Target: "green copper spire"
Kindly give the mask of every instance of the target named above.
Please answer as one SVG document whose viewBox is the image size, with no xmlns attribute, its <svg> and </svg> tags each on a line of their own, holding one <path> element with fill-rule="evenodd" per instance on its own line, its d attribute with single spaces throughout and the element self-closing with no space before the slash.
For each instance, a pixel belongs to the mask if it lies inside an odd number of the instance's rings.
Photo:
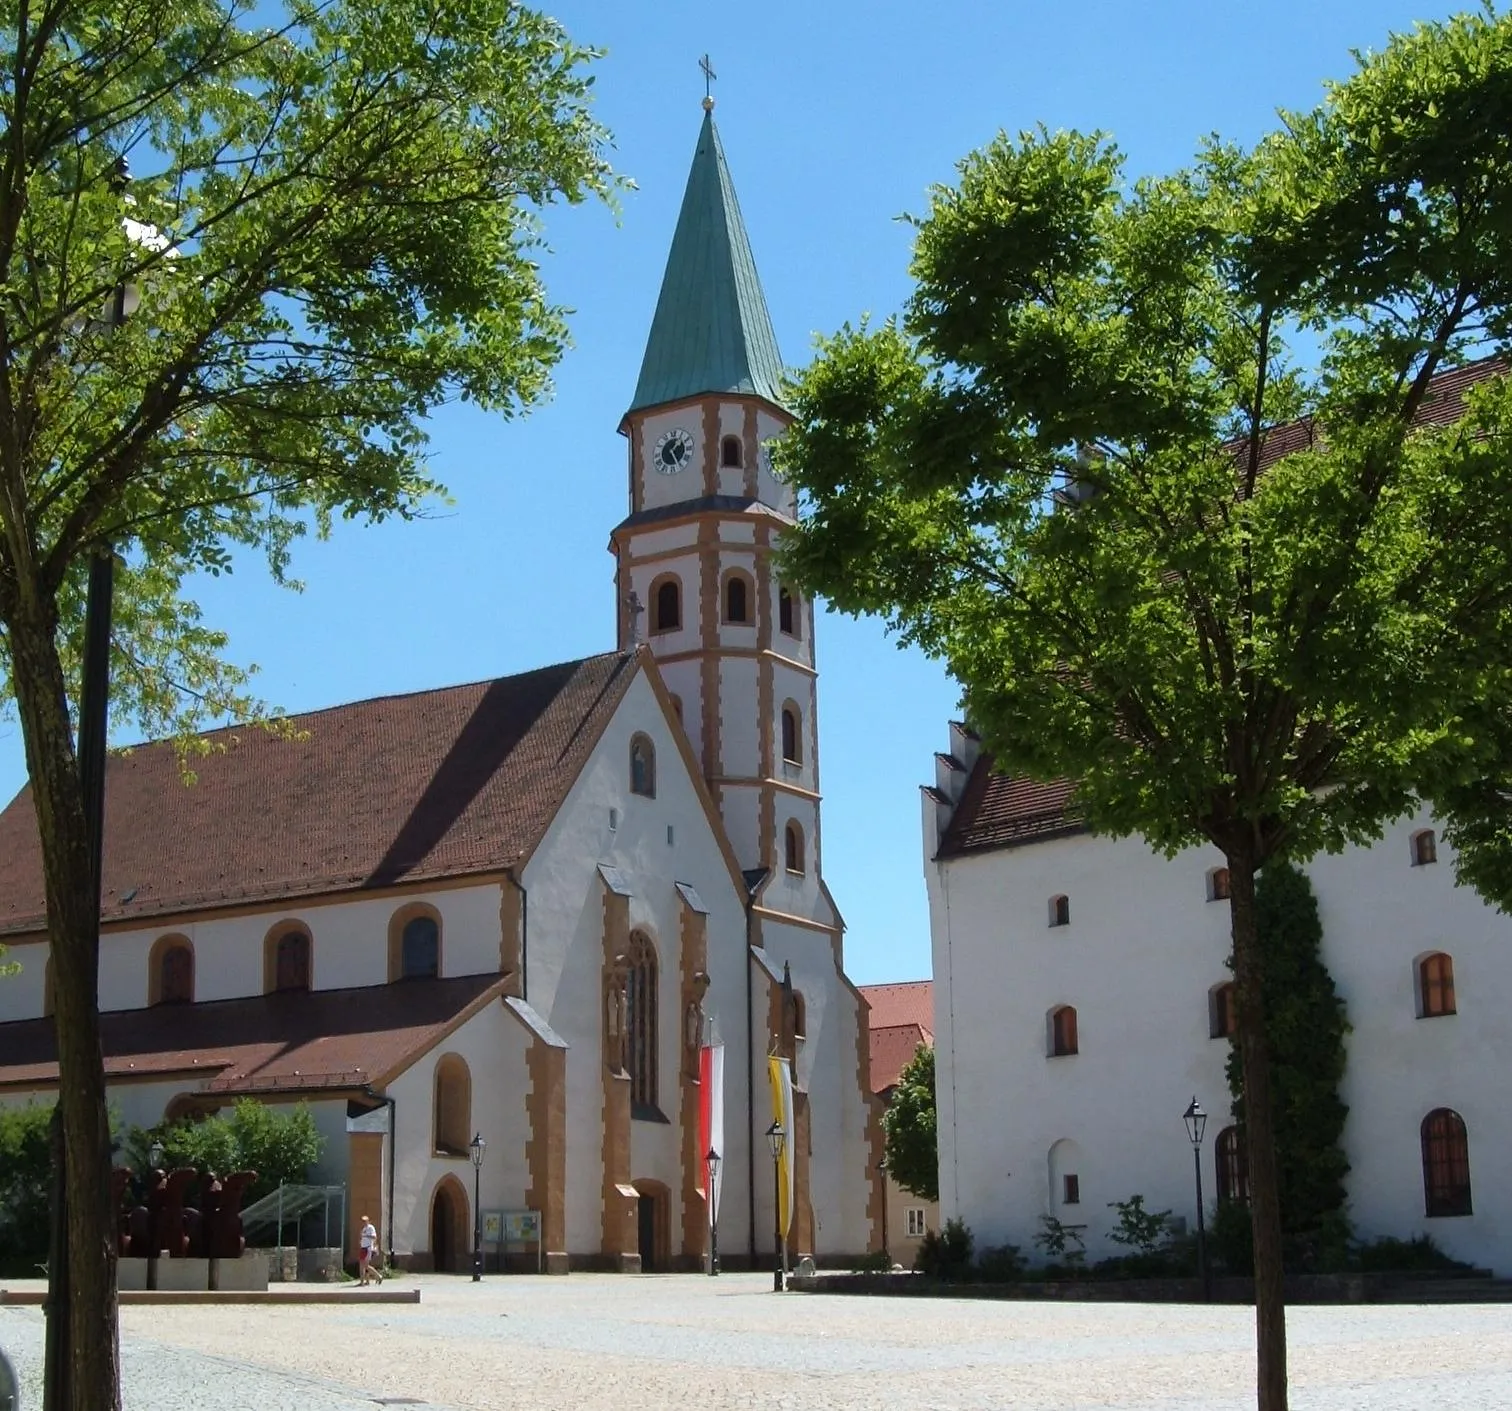
<svg viewBox="0 0 1512 1411">
<path fill-rule="evenodd" d="M 782 363 L 736 196 L 709 104 L 706 110 L 630 412 L 704 393 L 735 393 L 759 396 L 780 405 Z"/>
</svg>

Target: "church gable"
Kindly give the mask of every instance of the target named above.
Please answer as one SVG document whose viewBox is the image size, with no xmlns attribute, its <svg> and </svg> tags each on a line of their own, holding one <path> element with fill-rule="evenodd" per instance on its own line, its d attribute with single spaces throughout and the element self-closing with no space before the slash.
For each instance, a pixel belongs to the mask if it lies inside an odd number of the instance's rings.
<svg viewBox="0 0 1512 1411">
<path fill-rule="evenodd" d="M 476 874 L 502 868 L 529 851 L 549 823 L 635 673 L 632 655 L 610 653 L 487 682 L 366 701 L 292 718 L 291 738 L 245 726 L 208 735 L 212 752 L 196 764 L 197 783 L 185 786 L 172 742 L 145 745 L 108 762 L 103 918 L 108 922 Z M 0 935 L 41 931 L 45 910 L 40 853 L 29 791 L 23 791 L 0 816 Z"/>
</svg>

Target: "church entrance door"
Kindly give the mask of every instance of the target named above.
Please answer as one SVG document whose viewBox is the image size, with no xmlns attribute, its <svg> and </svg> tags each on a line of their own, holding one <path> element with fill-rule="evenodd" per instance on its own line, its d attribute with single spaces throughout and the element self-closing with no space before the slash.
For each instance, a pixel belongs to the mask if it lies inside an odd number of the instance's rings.
<svg viewBox="0 0 1512 1411">
<path fill-rule="evenodd" d="M 656 1250 L 656 1210 L 657 1200 L 654 1195 L 640 1195 L 638 1202 L 638 1243 L 642 1272 L 653 1272 L 657 1269 Z"/>
<path fill-rule="evenodd" d="M 466 1267 L 467 1245 L 467 1199 L 455 1177 L 447 1177 L 437 1186 L 433 1199 L 430 1222 L 432 1266 L 437 1272 L 464 1272 Z"/>
</svg>

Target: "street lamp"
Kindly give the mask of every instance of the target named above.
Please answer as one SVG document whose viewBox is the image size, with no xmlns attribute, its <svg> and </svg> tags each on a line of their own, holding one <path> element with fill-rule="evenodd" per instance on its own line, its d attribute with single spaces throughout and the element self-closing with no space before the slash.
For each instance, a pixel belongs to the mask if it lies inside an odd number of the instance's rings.
<svg viewBox="0 0 1512 1411">
<path fill-rule="evenodd" d="M 882 1253 L 887 1259 L 887 1271 L 891 1272 L 891 1261 L 888 1252 L 888 1216 L 889 1194 L 887 1186 L 888 1172 L 889 1168 L 885 1153 L 877 1163 L 876 1169 L 882 1177 Z"/>
<path fill-rule="evenodd" d="M 161 1169 L 165 1153 L 165 1149 L 161 1140 L 154 1139 L 150 1145 L 148 1150 L 149 1168 L 151 1172 Z"/>
<path fill-rule="evenodd" d="M 469 1147 L 475 1173 L 474 1228 L 472 1280 L 477 1283 L 481 1280 L 483 1265 L 482 1236 L 482 1215 L 480 1201 L 480 1185 L 481 1169 L 484 1159 L 486 1144 L 480 1133 L 476 1133 Z"/>
<path fill-rule="evenodd" d="M 779 1122 L 774 1120 L 766 1134 L 774 1165 L 774 1291 L 782 1292 L 784 1288 L 783 1275 L 783 1234 L 781 1226 L 781 1163 L 787 1134 Z"/>
<path fill-rule="evenodd" d="M 719 1273 L 717 1243 L 716 1181 L 721 1159 L 719 1153 L 711 1146 L 705 1157 L 709 1210 L 710 1238 L 709 1275 L 715 1277 Z"/>
<path fill-rule="evenodd" d="M 1211 1295 L 1209 1275 L 1206 1256 L 1201 1164 L 1201 1152 L 1207 1117 L 1194 1095 L 1183 1116 L 1188 1137 L 1193 1149 L 1196 1193 L 1198 1270 L 1201 1283 L 1203 1301 L 1210 1301 Z"/>
</svg>

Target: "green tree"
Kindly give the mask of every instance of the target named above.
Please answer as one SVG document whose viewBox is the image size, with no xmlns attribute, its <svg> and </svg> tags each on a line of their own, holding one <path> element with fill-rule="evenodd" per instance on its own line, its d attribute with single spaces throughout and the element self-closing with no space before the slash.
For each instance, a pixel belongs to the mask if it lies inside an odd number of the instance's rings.
<svg viewBox="0 0 1512 1411">
<path fill-rule="evenodd" d="M 1344 1004 L 1321 957 L 1323 927 L 1310 881 L 1297 867 L 1279 859 L 1268 864 L 1257 878 L 1255 892 L 1256 931 L 1263 962 L 1262 982 L 1267 1044 L 1272 1076 L 1273 1121 L 1283 1234 L 1288 1262 L 1301 1269 L 1345 1258 L 1348 1241 L 1344 1179 L 1350 1169 L 1341 1144 L 1348 1108 L 1338 1094 L 1345 1069 L 1347 1022 Z M 1241 1059 L 1237 1047 L 1231 1044 L 1227 1070 L 1235 1117 L 1242 1130 L 1245 1122 Z"/>
<path fill-rule="evenodd" d="M 31 1103 L 18 1107 L 0 1108 L 0 1257 L 41 1261 L 47 1257 L 49 1220 L 48 1216 L 52 1161 L 50 1143 L 51 1106 Z"/>
<path fill-rule="evenodd" d="M 802 493 L 802 525 L 789 541 L 789 570 L 842 611 L 882 613 L 904 641 L 945 662 L 963 688 L 965 710 L 1003 771 L 1076 781 L 1073 804 L 1096 833 L 1140 836 L 1163 854 L 1210 843 L 1227 859 L 1255 1241 L 1259 1407 L 1286 1406 L 1282 1239 L 1254 877 L 1265 863 L 1369 841 L 1424 796 L 1449 813 L 1451 834 L 1472 816 L 1463 794 L 1508 792 L 1511 688 L 1512 386 L 1487 365 L 1461 408 L 1437 402 L 1443 371 L 1501 347 L 1512 316 L 1512 153 L 1487 117 L 1512 105 L 1512 24 L 1488 12 L 1401 35 L 1251 151 L 1211 141 L 1185 171 L 1128 182 L 1118 150 L 1105 137 L 1041 131 L 999 138 L 961 163 L 957 186 L 936 189 L 916 230 L 912 293 L 902 319 L 835 334 L 791 390 L 797 421 L 778 457 Z M 1467 854 L 1460 875 L 1482 881 Z"/>
<path fill-rule="evenodd" d="M 889 1174 L 900 1187 L 924 1200 L 938 1201 L 938 1157 L 934 1051 L 922 1043 L 901 1072 L 884 1115 L 885 1151 Z"/>
<path fill-rule="evenodd" d="M 150 733 L 189 732 L 204 718 L 252 712 L 244 675 L 222 660 L 223 639 L 183 591 L 194 574 L 228 572 L 237 550 L 261 552 L 282 579 L 298 536 L 342 520 L 410 516 L 438 489 L 425 470 L 425 414 L 455 396 L 508 416 L 541 400 L 566 337 L 564 314 L 544 292 L 542 214 L 551 203 L 613 194 L 602 132 L 590 114 L 586 52 L 552 20 L 511 0 L 286 0 L 280 16 L 237 0 L 38 0 L 12 7 L 0 36 L 0 682 L 19 719 L 42 845 L 67 1153 L 73 1407 L 109 1411 L 119 1405 L 113 1275 L 106 1236 L 109 1147 L 95 998 L 97 947 L 87 838 L 69 701 L 76 696 L 86 562 L 112 549 L 121 556 L 113 654 L 115 707 Z M 129 155 L 139 172 L 123 191 L 120 160 Z"/>
</svg>

